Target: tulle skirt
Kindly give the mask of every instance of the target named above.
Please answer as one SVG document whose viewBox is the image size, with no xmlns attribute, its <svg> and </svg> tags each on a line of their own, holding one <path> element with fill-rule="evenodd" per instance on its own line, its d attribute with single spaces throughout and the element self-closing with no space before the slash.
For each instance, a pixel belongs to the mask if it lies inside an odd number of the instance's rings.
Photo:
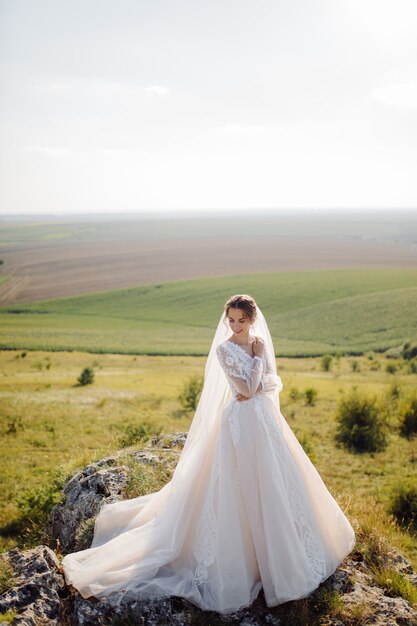
<svg viewBox="0 0 417 626">
<path fill-rule="evenodd" d="M 242 402 L 233 399 L 226 405 L 205 447 L 207 454 L 199 462 L 199 470 L 189 480 L 171 481 L 159 491 L 144 496 L 103 505 L 95 522 L 94 537 L 91 548 L 66 555 L 62 562 L 67 583 L 76 587 L 83 597 L 106 597 L 115 608 L 122 602 L 147 597 L 182 596 L 202 609 L 229 613 L 252 604 L 262 588 L 267 606 L 306 597 L 334 572 L 338 565 L 353 548 L 355 541 L 353 528 L 322 480 L 271 397 L 265 392 Z"/>
</svg>

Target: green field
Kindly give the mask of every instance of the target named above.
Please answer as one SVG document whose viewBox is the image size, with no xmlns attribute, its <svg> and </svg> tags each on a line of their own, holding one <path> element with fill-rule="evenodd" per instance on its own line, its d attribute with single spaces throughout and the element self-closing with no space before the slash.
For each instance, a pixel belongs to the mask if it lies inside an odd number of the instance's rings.
<svg viewBox="0 0 417 626">
<path fill-rule="evenodd" d="M 92 355 L 81 353 L 1 351 L 0 356 L 1 377 L 0 396 L 0 434 L 2 441 L 0 464 L 2 487 L 0 494 L 0 551 L 20 543 L 19 505 L 28 493 L 33 506 L 38 507 L 58 467 L 67 473 L 121 447 L 121 441 L 131 427 L 147 424 L 153 429 L 162 428 L 164 432 L 187 431 L 193 414 L 182 414 L 178 396 L 185 381 L 193 374 L 203 374 L 205 357 L 174 357 L 115 355 Z M 403 402 L 416 386 L 416 374 L 410 373 L 407 363 L 400 359 L 387 359 L 385 355 L 370 353 L 366 356 L 334 358 L 330 372 L 322 371 L 319 358 L 278 358 L 277 363 L 284 387 L 280 396 L 282 413 L 308 452 L 332 493 L 344 506 L 349 503 L 348 514 L 363 519 L 377 504 L 381 508 L 377 515 L 381 531 L 388 536 L 417 565 L 417 539 L 389 522 L 386 512 L 392 491 L 404 480 L 417 480 L 417 438 L 409 440 L 400 436 L 396 419 L 396 408 L 391 391 L 393 383 L 399 388 L 399 403 Z M 389 409 L 390 430 L 388 447 L 380 453 L 353 454 L 334 445 L 335 415 L 338 403 L 354 387 L 379 397 Z M 77 377 L 84 366 L 94 366 L 95 383 L 84 387 L 75 386 Z M 311 387 L 318 392 L 315 406 L 307 406 L 303 393 Z M 386 371 L 387 363 L 396 364 L 397 370 L 393 375 Z"/>
<path fill-rule="evenodd" d="M 312 356 L 326 353 L 363 354 L 370 350 L 382 351 L 417 338 L 417 269 L 388 269 L 298 271 L 269 273 L 207 278 L 159 284 L 46 301 L 26 305 L 4 306 L 0 308 L 0 349 L 69 350 L 103 353 L 171 355 L 206 355 L 224 303 L 233 293 L 248 293 L 254 296 L 266 316 L 273 338 L 277 356 Z"/>
</svg>

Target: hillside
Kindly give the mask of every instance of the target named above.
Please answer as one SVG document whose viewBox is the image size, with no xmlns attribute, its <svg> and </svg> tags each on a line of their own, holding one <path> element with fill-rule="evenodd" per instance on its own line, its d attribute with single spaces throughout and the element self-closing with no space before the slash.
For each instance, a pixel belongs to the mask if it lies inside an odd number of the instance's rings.
<svg viewBox="0 0 417 626">
<path fill-rule="evenodd" d="M 38 302 L 31 304 L 0 307 L 0 349 L 61 350 L 77 350 L 98 353 L 181 355 L 206 355 L 224 303 L 232 293 L 245 292 L 254 296 L 267 317 L 275 345 L 276 354 L 282 356 L 302 356 L 319 355 L 327 352 L 364 353 L 369 350 L 380 351 L 417 338 L 417 268 L 391 269 L 323 270 L 247 274 L 164 283 Z"/>
</svg>

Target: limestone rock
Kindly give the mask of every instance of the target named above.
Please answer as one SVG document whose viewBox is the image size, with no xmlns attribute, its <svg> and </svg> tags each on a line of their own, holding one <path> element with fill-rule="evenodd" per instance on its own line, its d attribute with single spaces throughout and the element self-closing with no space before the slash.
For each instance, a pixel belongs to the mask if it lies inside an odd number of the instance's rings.
<svg viewBox="0 0 417 626">
<path fill-rule="evenodd" d="M 15 587 L 0 596 L 0 613 L 15 610 L 18 614 L 12 623 L 21 626 L 39 626 L 44 624 L 50 626 L 62 624 L 62 600 L 67 594 L 64 576 L 59 572 L 60 564 L 56 555 L 49 547 L 41 545 L 25 552 L 15 548 L 5 553 L 14 571 Z"/>
<path fill-rule="evenodd" d="M 110 503 L 121 499 L 128 482 L 130 471 L 129 467 L 117 464 L 118 459 L 122 456 L 129 456 L 135 461 L 142 464 L 159 464 L 164 462 L 164 458 L 149 449 L 137 450 L 129 448 L 90 464 L 71 478 L 66 484 L 63 491 L 63 501 L 54 506 L 46 526 L 43 542 L 54 549 L 58 546 L 65 553 L 76 551 L 84 547 L 77 536 L 82 525 L 89 520 L 93 521 L 104 503 Z M 173 435 L 156 436 L 151 442 L 154 449 L 162 448 L 183 447 L 187 433 L 180 432 Z"/>
</svg>

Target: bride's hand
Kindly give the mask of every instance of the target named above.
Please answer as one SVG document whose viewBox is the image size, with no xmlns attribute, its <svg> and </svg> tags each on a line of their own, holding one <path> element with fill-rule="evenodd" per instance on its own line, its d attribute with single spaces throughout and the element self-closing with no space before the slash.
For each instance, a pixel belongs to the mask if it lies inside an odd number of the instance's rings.
<svg viewBox="0 0 417 626">
<path fill-rule="evenodd" d="M 252 346 L 253 355 L 255 356 L 262 357 L 264 353 L 265 346 L 264 341 L 261 337 L 255 336 L 253 341 Z"/>
<path fill-rule="evenodd" d="M 239 393 L 236 395 L 236 399 L 239 401 L 241 401 L 248 400 L 249 398 L 243 394 Z"/>
</svg>

